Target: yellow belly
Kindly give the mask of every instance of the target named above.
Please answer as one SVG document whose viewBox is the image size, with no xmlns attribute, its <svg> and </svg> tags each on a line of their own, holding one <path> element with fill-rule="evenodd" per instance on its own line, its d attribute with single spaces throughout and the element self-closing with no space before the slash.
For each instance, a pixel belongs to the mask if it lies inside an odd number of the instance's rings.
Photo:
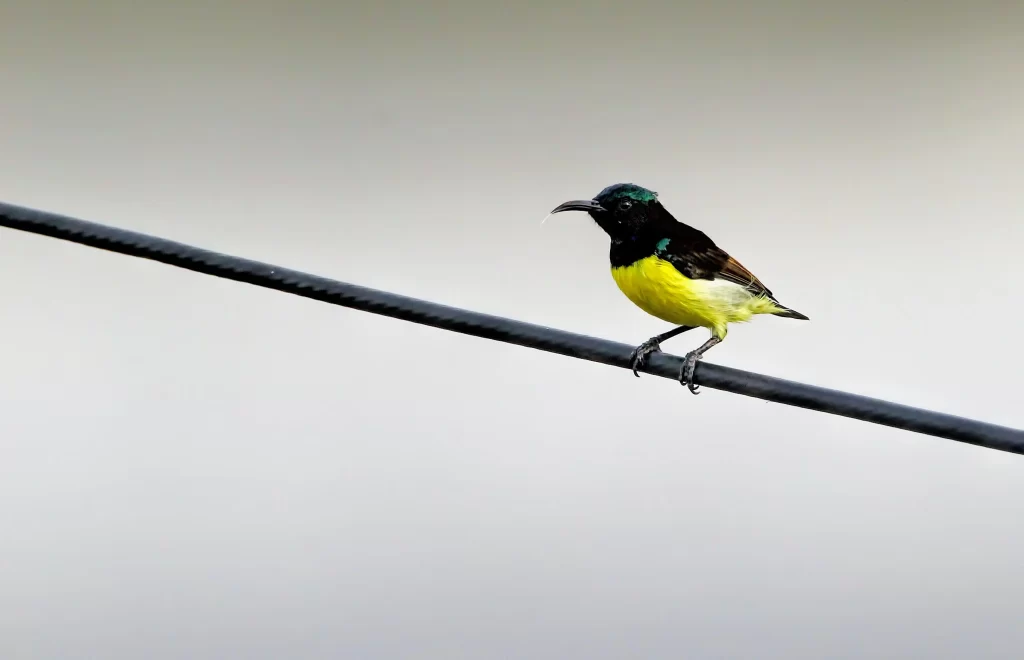
<svg viewBox="0 0 1024 660">
<path fill-rule="evenodd" d="M 635 304 L 647 313 L 673 324 L 703 327 L 709 328 L 714 336 L 724 340 L 729 323 L 743 322 L 758 314 L 772 314 L 783 310 L 767 298 L 754 295 L 740 285 L 723 280 L 692 280 L 684 276 L 670 263 L 652 255 L 626 267 L 612 268 L 612 275 L 620 290 Z"/>
</svg>

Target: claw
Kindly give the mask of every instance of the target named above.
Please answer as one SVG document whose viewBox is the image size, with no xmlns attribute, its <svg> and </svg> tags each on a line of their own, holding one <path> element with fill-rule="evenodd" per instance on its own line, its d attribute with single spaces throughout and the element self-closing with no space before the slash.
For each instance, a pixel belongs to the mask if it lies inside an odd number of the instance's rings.
<svg viewBox="0 0 1024 660">
<path fill-rule="evenodd" d="M 630 365 L 634 376 L 639 377 L 638 368 L 646 363 L 649 355 L 660 351 L 660 342 L 651 339 L 636 347 L 632 352 Z"/>
<path fill-rule="evenodd" d="M 680 373 L 679 379 L 680 383 L 686 386 L 690 391 L 694 395 L 698 394 L 698 386 L 693 382 L 695 366 L 698 360 L 702 359 L 705 352 L 722 341 L 721 337 L 713 336 L 699 348 L 686 354 Z"/>
<path fill-rule="evenodd" d="M 693 379 L 696 362 L 700 359 L 701 355 L 694 350 L 685 356 L 683 365 L 680 371 L 680 375 L 679 379 L 680 383 L 688 388 L 692 394 L 697 395 L 699 386 L 694 383 Z"/>
</svg>

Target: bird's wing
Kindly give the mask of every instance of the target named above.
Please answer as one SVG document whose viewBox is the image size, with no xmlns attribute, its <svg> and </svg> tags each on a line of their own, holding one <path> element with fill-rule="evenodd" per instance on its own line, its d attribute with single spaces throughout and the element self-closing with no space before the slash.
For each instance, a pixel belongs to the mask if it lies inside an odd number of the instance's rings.
<svg viewBox="0 0 1024 660">
<path fill-rule="evenodd" d="M 723 251 L 722 254 L 727 258 L 718 276 L 724 279 L 734 282 L 743 286 L 757 295 L 763 295 L 774 300 L 773 294 L 756 276 L 740 263 Z"/>
<path fill-rule="evenodd" d="M 721 279 L 733 282 L 744 287 L 752 293 L 774 299 L 772 292 L 750 271 L 718 246 L 705 233 L 680 223 L 670 237 L 661 240 L 657 245 L 656 254 L 662 259 L 672 263 L 679 272 L 691 279 Z"/>
</svg>

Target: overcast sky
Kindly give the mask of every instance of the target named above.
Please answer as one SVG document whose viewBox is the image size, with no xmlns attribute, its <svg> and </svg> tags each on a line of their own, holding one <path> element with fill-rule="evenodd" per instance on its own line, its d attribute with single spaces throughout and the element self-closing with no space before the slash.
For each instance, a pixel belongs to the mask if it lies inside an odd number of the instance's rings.
<svg viewBox="0 0 1024 660">
<path fill-rule="evenodd" d="M 671 381 L 392 320 L 37 236 L 0 229 L 0 656 L 6 659 L 263 658 L 1018 658 L 1023 651 L 1024 458 L 706 389 L 696 398 Z M 624 180 L 653 188 L 677 217 L 706 231 L 811 323 L 767 317 L 733 329 L 707 361 L 1023 428 L 1020 284 L 1024 274 L 1024 14 L 1009 3 L 522 3 L 447 3 L 93 2 L 0 2 L 0 199 L 149 233 L 356 283 L 634 344 L 670 327 L 630 305 L 608 275 L 606 236 L 582 213 L 541 220 L 554 205 Z M 706 339 L 700 330 L 665 343 L 680 355 Z"/>
</svg>

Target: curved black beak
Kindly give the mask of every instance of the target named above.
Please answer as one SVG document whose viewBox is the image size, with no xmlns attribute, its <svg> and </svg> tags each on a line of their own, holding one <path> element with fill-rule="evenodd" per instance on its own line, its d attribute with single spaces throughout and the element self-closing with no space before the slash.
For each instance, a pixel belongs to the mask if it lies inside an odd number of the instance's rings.
<svg viewBox="0 0 1024 660">
<path fill-rule="evenodd" d="M 568 211 L 576 211 L 597 212 L 605 210 L 596 200 L 590 200 L 575 200 L 564 202 L 551 211 L 552 214 Z"/>
</svg>

